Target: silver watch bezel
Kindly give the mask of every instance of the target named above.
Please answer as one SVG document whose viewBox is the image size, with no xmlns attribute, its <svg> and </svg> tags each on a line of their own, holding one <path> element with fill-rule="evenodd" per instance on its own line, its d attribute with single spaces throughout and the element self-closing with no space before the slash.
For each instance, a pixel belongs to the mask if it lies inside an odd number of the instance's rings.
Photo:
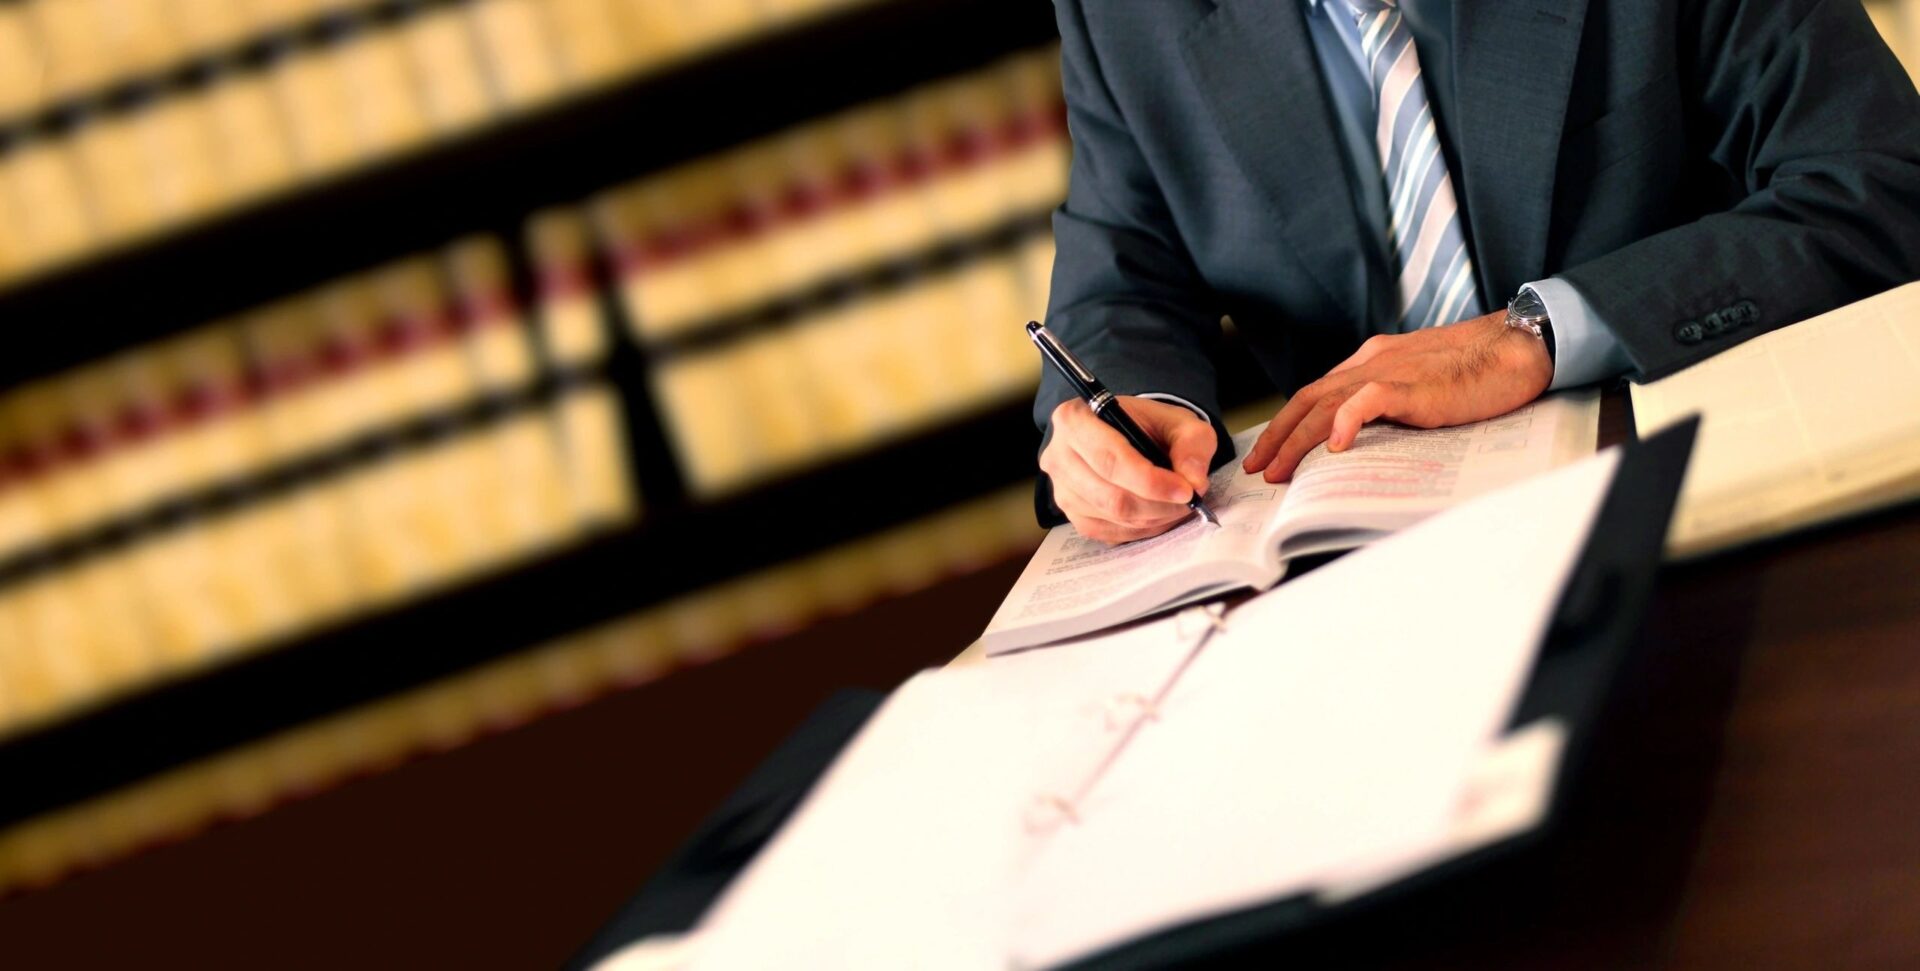
<svg viewBox="0 0 1920 971">
<path fill-rule="evenodd" d="M 1525 331 L 1544 341 L 1543 325 L 1549 322 L 1550 316 L 1546 311 L 1544 303 L 1535 291 L 1530 288 L 1523 288 L 1510 300 L 1507 310 L 1506 322 L 1508 326 Z M 1524 300 L 1539 308 L 1539 312 L 1535 313 L 1528 312 L 1521 307 Z"/>
</svg>

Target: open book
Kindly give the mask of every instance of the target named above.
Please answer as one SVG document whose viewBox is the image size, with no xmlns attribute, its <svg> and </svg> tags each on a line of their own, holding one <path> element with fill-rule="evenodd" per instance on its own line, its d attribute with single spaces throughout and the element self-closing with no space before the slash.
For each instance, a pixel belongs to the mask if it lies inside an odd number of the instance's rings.
<svg viewBox="0 0 1920 971">
<path fill-rule="evenodd" d="M 1749 341 L 1668 378 L 1631 389 L 1634 414 L 1642 437 L 1697 412 L 1703 416 L 1695 458 L 1689 469 L 1669 538 L 1669 551 L 1680 557 L 1705 553 L 1920 496 L 1920 283 L 1914 283 Z"/>
<path fill-rule="evenodd" d="M 1284 576 L 1288 562 L 1297 557 L 1358 547 L 1464 500 L 1594 453 L 1597 438 L 1598 394 L 1589 390 L 1548 396 L 1502 417 L 1468 425 L 1426 431 L 1381 423 L 1363 428 L 1350 450 L 1332 454 L 1323 444 L 1306 455 L 1290 484 L 1272 484 L 1240 471 L 1240 461 L 1265 425 L 1250 427 L 1235 436 L 1236 459 L 1214 473 L 1207 498 L 1222 520 L 1218 528 L 1193 520 L 1155 538 L 1112 547 L 1083 538 L 1070 524 L 1051 531 L 991 621 L 982 638 L 986 652 L 996 654 L 1076 636 L 1239 588 L 1268 589 Z"/>
</svg>

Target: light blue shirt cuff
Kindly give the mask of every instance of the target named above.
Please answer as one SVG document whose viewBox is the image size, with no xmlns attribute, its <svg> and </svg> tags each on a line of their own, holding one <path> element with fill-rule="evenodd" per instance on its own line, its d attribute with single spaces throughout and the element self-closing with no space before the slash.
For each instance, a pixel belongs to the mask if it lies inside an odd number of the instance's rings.
<svg viewBox="0 0 1920 971">
<path fill-rule="evenodd" d="M 1134 397 L 1179 405 L 1191 410 L 1203 421 L 1211 424 L 1211 418 L 1206 412 L 1191 402 L 1179 396 L 1166 393 L 1149 392 L 1136 395 Z"/>
<path fill-rule="evenodd" d="M 1547 308 L 1555 340 L 1555 369 L 1549 390 L 1557 390 L 1590 384 L 1622 374 L 1630 369 L 1631 363 L 1615 335 L 1603 325 L 1589 303 L 1571 284 L 1558 277 L 1528 284 Z"/>
</svg>

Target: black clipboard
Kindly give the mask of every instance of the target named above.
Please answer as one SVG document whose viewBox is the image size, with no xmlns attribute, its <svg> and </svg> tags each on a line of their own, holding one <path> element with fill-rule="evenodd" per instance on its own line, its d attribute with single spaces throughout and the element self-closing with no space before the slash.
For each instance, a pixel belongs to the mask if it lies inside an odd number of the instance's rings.
<svg viewBox="0 0 1920 971">
<path fill-rule="evenodd" d="M 1563 830 L 1572 809 L 1585 803 L 1596 783 L 1595 769 L 1624 712 L 1635 679 L 1651 660 L 1639 635 L 1653 592 L 1668 529 L 1698 428 L 1696 417 L 1637 443 L 1626 444 L 1614 478 L 1580 558 L 1561 595 L 1546 638 L 1507 728 L 1514 731 L 1549 716 L 1562 722 L 1566 735 L 1545 815 L 1538 826 L 1448 859 L 1351 901 L 1324 905 L 1313 895 L 1296 895 L 1134 939 L 1066 965 L 1074 970 L 1263 965 L 1317 967 L 1369 962 L 1344 950 L 1353 941 L 1378 932 L 1416 933 L 1420 921 L 1405 918 L 1472 883 L 1494 885 L 1528 868 Z"/>
</svg>

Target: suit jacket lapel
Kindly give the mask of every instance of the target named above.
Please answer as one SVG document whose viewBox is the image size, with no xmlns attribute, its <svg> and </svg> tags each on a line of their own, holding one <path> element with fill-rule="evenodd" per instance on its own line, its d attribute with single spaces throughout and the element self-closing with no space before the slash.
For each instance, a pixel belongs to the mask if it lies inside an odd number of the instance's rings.
<svg viewBox="0 0 1920 971">
<path fill-rule="evenodd" d="M 1189 29 L 1182 39 L 1183 59 L 1209 106 L 1222 137 L 1245 172 L 1273 207 L 1283 233 L 1317 282 L 1350 319 L 1366 323 L 1368 246 L 1363 246 L 1344 162 L 1334 134 L 1337 123 L 1325 94 L 1299 0 L 1220 0 L 1213 11 Z"/>
<path fill-rule="evenodd" d="M 1589 0 L 1532 0 L 1526 3 L 1455 0 L 1453 30 L 1458 150 L 1462 172 L 1456 174 L 1473 237 L 1475 261 L 1485 296 L 1497 306 L 1522 285 L 1544 276 L 1549 224 L 1565 114 Z"/>
</svg>

